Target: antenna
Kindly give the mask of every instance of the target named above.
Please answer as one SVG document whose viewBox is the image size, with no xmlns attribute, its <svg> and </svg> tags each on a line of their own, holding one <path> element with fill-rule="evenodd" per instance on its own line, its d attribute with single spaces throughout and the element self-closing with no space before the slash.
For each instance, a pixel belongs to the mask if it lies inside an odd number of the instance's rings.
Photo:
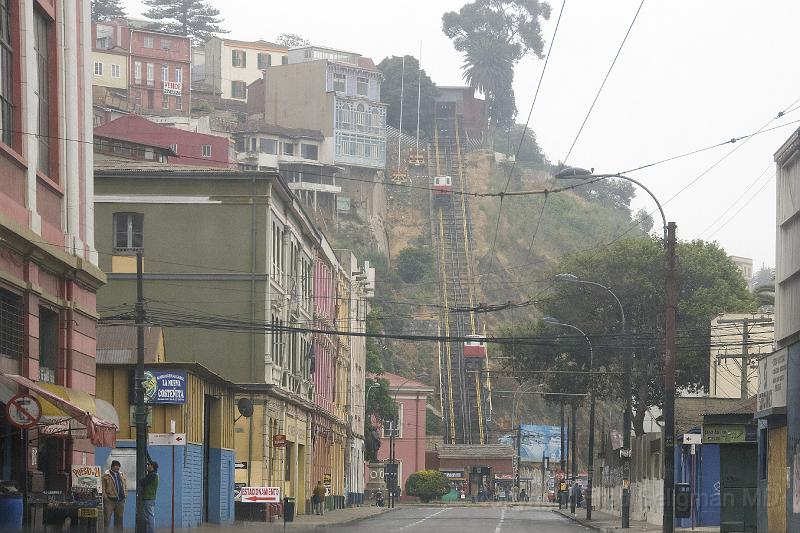
<svg viewBox="0 0 800 533">
<path fill-rule="evenodd" d="M 401 95 L 400 110 L 398 141 L 398 149 L 397 170 L 398 174 L 400 171 L 401 150 L 402 134 L 402 124 L 403 110 L 404 88 L 405 59 L 405 53 L 402 58 L 401 83 Z"/>
<path fill-rule="evenodd" d="M 421 70 L 422 48 L 422 41 L 420 41 L 420 48 L 418 62 L 418 89 L 417 112 L 416 137 L 416 145 L 415 149 L 417 156 L 419 153 L 419 142 L 420 120 L 420 113 L 421 91 Z"/>
</svg>

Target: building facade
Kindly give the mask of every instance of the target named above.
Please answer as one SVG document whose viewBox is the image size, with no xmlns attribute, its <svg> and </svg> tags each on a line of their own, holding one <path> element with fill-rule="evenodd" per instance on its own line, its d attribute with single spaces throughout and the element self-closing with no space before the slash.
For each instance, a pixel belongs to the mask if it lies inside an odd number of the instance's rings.
<svg viewBox="0 0 800 533">
<path fill-rule="evenodd" d="M 0 102 L 0 372 L 0 408 L 5 408 L 12 395 L 35 387 L 48 388 L 66 399 L 71 392 L 85 400 L 86 410 L 94 411 L 95 373 L 96 292 L 106 279 L 97 266 L 92 217 L 93 206 L 91 89 L 90 8 L 88 0 L 75 0 L 68 11 L 52 0 L 4 0 L 0 2 L 0 47 L 2 51 Z M 85 432 L 58 436 L 43 423 L 22 432 L 23 439 L 9 437 L 20 432 L 1 415 L 0 480 L 10 481 L 27 494 L 29 504 L 45 490 L 69 491 L 69 472 L 71 464 L 94 464 L 94 445 Z M 41 516 L 28 504 L 27 524 L 41 530 Z"/>
<path fill-rule="evenodd" d="M 284 64 L 288 63 L 288 49 L 280 45 L 262 40 L 256 41 L 241 41 L 217 37 L 213 37 L 205 43 L 202 56 L 203 64 L 203 80 L 205 84 L 210 86 L 222 99 L 239 100 L 243 102 L 247 100 L 247 87 L 253 82 L 262 78 L 264 71 L 271 66 Z"/>
<path fill-rule="evenodd" d="M 709 396 L 719 398 L 748 398 L 757 394 L 758 380 L 758 361 L 773 351 L 774 333 L 774 322 L 772 313 L 747 314 L 737 313 L 726 313 L 714 318 L 711 323 L 711 337 L 725 339 L 724 346 L 714 346 L 710 347 L 709 382 Z M 743 362 L 746 374 L 742 380 Z"/>
</svg>

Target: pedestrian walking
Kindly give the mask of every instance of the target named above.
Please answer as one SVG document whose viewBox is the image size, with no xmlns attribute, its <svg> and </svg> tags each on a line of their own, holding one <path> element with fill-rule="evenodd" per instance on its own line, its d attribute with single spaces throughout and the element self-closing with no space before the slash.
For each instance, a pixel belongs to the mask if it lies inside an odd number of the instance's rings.
<svg viewBox="0 0 800 533">
<path fill-rule="evenodd" d="M 158 462 L 152 461 L 146 464 L 147 473 L 145 477 L 139 481 L 141 488 L 141 497 L 143 501 L 143 514 L 145 525 L 145 533 L 155 533 L 155 501 L 159 484 L 158 467 Z"/>
<path fill-rule="evenodd" d="M 317 499 L 316 500 L 314 511 L 316 515 L 324 515 L 324 505 L 325 501 L 326 489 L 322 482 L 318 481 L 316 486 L 314 488 L 312 497 Z"/>
<path fill-rule="evenodd" d="M 512 487 L 511 492 L 511 498 L 512 502 L 518 502 L 519 498 L 519 494 L 520 488 L 516 485 Z"/>
<path fill-rule="evenodd" d="M 579 485 L 577 481 L 575 481 L 570 491 L 569 501 L 570 505 L 570 510 L 571 514 L 575 514 L 576 510 L 576 506 L 578 501 L 578 497 L 580 493 L 580 489 Z"/>
<path fill-rule="evenodd" d="M 125 502 L 127 492 L 127 488 L 125 476 L 121 471 L 121 465 L 119 461 L 113 460 L 109 469 L 102 477 L 103 504 L 104 516 L 104 528 L 109 531 L 112 515 L 114 518 L 114 530 L 123 530 L 123 521 Z"/>
</svg>

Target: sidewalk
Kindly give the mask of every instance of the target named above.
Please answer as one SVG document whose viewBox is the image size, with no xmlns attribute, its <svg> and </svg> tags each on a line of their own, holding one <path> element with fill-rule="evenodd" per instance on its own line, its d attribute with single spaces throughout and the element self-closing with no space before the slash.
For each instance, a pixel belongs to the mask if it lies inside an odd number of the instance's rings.
<svg viewBox="0 0 800 533">
<path fill-rule="evenodd" d="M 568 518 L 588 528 L 605 533 L 629 533 L 641 531 L 662 531 L 662 526 L 635 520 L 630 520 L 630 529 L 623 529 L 621 526 L 621 517 L 596 510 L 592 510 L 592 520 L 588 522 L 585 518 L 585 509 L 581 509 L 574 515 L 569 512 L 569 509 L 554 509 L 553 512 Z M 690 528 L 675 528 L 676 532 L 719 533 L 719 527 L 697 527 L 693 530 Z"/>
<path fill-rule="evenodd" d="M 328 511 L 323 515 L 302 515 L 296 516 L 294 521 L 286 524 L 286 531 L 296 533 L 314 532 L 318 527 L 329 526 L 340 526 L 372 517 L 392 510 L 385 507 L 363 506 Z M 238 521 L 231 524 L 221 525 L 205 523 L 196 528 L 192 528 L 191 532 L 202 533 L 230 533 L 234 531 L 244 530 L 246 532 L 251 531 L 278 532 L 283 530 L 284 526 L 283 520 L 277 520 L 271 523 L 259 522 L 248 522 Z"/>
</svg>

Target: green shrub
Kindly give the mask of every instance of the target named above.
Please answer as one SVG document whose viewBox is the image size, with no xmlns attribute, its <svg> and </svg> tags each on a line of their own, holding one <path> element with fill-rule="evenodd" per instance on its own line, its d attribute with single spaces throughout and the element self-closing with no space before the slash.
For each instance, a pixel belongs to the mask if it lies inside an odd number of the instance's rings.
<svg viewBox="0 0 800 533">
<path fill-rule="evenodd" d="M 426 273 L 433 270 L 433 255 L 430 249 L 425 247 L 408 247 L 399 252 L 396 262 L 396 269 L 399 276 L 405 283 L 412 283 L 418 281 L 424 277 Z"/>
<path fill-rule="evenodd" d="M 450 482 L 444 474 L 438 471 L 432 470 L 423 470 L 410 475 L 406 482 L 405 491 L 407 495 L 416 496 L 424 503 L 440 498 L 450 491 Z"/>
</svg>

